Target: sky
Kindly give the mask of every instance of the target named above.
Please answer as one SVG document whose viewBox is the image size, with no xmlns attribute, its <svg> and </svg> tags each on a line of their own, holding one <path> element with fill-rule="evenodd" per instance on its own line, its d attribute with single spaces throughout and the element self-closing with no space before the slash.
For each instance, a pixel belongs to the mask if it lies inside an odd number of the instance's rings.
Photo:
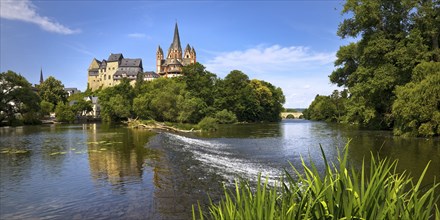
<svg viewBox="0 0 440 220">
<path fill-rule="evenodd" d="M 231 70 L 240 70 L 248 75 L 250 79 L 260 79 L 282 88 L 286 99 L 285 108 L 307 108 L 317 94 L 328 95 L 338 87 L 330 83 L 328 76 L 333 71 L 336 52 L 340 46 L 347 45 L 351 39 L 342 39 L 336 35 L 338 25 L 345 18 L 341 13 L 343 1 L 319 1 L 315 0 L 303 1 L 204 1 L 200 0 L 190 1 L 90 1 L 80 0 L 60 1 L 0 0 L 0 72 L 11 70 L 21 74 L 32 84 L 38 84 L 41 68 L 45 78 L 52 76 L 61 81 L 65 87 L 75 87 L 83 91 L 87 88 L 87 70 L 94 57 L 99 60 L 107 59 L 110 53 L 122 53 L 125 58 L 142 58 L 144 71 L 155 71 L 156 51 L 159 44 L 166 53 L 173 38 L 174 27 L 177 21 L 183 50 L 187 43 L 196 49 L 198 61 L 208 70 L 223 79 Z"/>
</svg>

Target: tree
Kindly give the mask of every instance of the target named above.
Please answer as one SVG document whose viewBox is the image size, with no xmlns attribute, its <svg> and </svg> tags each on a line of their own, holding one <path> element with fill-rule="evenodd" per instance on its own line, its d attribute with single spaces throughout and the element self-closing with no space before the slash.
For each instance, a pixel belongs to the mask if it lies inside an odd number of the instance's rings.
<svg viewBox="0 0 440 220">
<path fill-rule="evenodd" d="M 35 117 L 37 117 L 34 113 L 40 110 L 39 104 L 40 100 L 37 94 L 33 90 L 31 84 L 22 76 L 14 72 L 9 70 L 9 71 L 0 73 L 0 122 L 7 120 L 10 124 L 19 118 L 16 117 L 19 116 L 23 117 L 27 114 L 31 114 Z M 30 117 L 25 117 L 29 119 L 26 121 L 32 121 Z"/>
<path fill-rule="evenodd" d="M 50 113 L 54 111 L 54 105 L 51 103 L 47 101 L 43 100 L 42 100 L 40 104 L 41 108 L 41 112 L 42 116 L 46 116 L 51 114 Z"/>
<path fill-rule="evenodd" d="M 225 109 L 222 109 L 224 110 L 218 112 L 215 114 L 215 118 L 219 124 L 232 124 L 237 122 L 237 118 L 235 114 L 234 113 L 229 111 Z"/>
<path fill-rule="evenodd" d="M 230 72 L 220 84 L 217 92 L 218 96 L 216 97 L 215 104 L 217 109 L 226 109 L 234 113 L 239 121 L 255 121 L 257 108 L 257 103 L 256 97 L 254 97 L 253 89 L 250 84 L 250 81 L 247 75 L 242 72 L 238 70 L 235 70 Z"/>
<path fill-rule="evenodd" d="M 420 64 L 414 69 L 413 80 L 404 86 L 401 86 L 396 89 L 396 100 L 393 105 L 393 114 L 395 118 L 394 134 L 408 136 L 425 136 L 427 137 L 440 135 L 440 63 L 431 63 L 426 62 Z"/>
<path fill-rule="evenodd" d="M 428 0 L 424 1 L 409 1 L 387 0 L 383 1 L 373 0 L 347 0 L 341 13 L 350 15 L 339 25 L 338 34 L 341 38 L 352 37 L 359 37 L 359 41 L 339 48 L 335 64 L 336 68 L 329 77 L 331 82 L 347 88 L 350 95 L 345 106 L 345 115 L 341 115 L 346 122 L 357 123 L 368 127 L 384 129 L 390 129 L 394 125 L 393 104 L 396 99 L 396 88 L 403 86 L 411 81 L 414 68 L 420 63 L 428 61 L 436 61 L 438 56 L 439 10 L 437 1 Z"/>
<path fill-rule="evenodd" d="M 93 110 L 92 103 L 83 99 L 78 99 L 80 100 L 75 100 L 74 104 L 71 107 L 72 111 L 76 114 L 75 115 L 79 116 L 83 115 L 83 113 L 87 114 L 87 113 L 92 111 Z"/>
<path fill-rule="evenodd" d="M 194 97 L 201 99 L 208 105 L 213 105 L 214 101 L 214 96 L 215 84 L 217 80 L 216 75 L 206 70 L 204 66 L 199 63 L 195 63 L 184 67 L 182 69 L 184 76 L 182 79 L 186 84 L 186 88 L 189 93 Z"/>
<path fill-rule="evenodd" d="M 101 116 L 104 121 L 119 121 L 127 118 L 132 116 L 132 108 L 134 96 L 134 89 L 130 84 L 129 80 L 124 78 L 118 85 L 101 90 L 98 95 L 101 108 Z"/>
<path fill-rule="evenodd" d="M 64 86 L 60 81 L 56 79 L 52 76 L 49 76 L 39 87 L 39 94 L 42 100 L 49 102 L 56 106 L 59 104 L 57 103 L 63 103 L 67 102 L 67 94 L 64 90 Z"/>
<path fill-rule="evenodd" d="M 69 105 L 62 102 L 59 102 L 55 109 L 56 117 L 57 121 L 64 122 L 72 123 L 75 119 L 75 115 L 73 111 Z"/>
</svg>

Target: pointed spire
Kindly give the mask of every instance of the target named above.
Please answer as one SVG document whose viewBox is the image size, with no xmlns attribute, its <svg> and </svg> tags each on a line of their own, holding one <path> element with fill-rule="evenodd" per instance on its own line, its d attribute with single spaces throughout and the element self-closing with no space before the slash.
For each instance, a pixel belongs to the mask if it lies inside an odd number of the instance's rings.
<svg viewBox="0 0 440 220">
<path fill-rule="evenodd" d="M 40 73 L 40 83 L 41 85 L 44 81 L 43 76 L 42 68 L 41 66 Z"/>
<path fill-rule="evenodd" d="M 176 49 L 180 51 L 182 50 L 181 48 L 180 37 L 179 35 L 177 22 L 176 21 L 175 28 L 173 42 L 171 45 L 172 50 L 173 49 Z"/>
<path fill-rule="evenodd" d="M 160 46 L 159 44 L 157 51 L 157 54 L 159 54 L 163 55 L 163 51 L 161 47 Z"/>
</svg>

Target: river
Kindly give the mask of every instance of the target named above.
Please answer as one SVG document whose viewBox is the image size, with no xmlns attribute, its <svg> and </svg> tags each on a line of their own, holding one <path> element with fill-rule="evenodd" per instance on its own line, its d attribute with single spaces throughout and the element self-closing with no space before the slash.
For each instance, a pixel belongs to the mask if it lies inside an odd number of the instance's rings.
<svg viewBox="0 0 440 220">
<path fill-rule="evenodd" d="M 440 139 L 393 137 L 390 132 L 360 130 L 352 127 L 302 120 L 284 120 L 280 123 L 227 125 L 221 126 L 218 132 L 188 134 L 158 133 L 142 130 L 134 130 L 118 125 L 93 124 L 73 125 L 49 125 L 0 128 L 0 219 L 189 219 L 191 215 L 191 206 L 199 201 L 203 204 L 209 203 L 208 194 L 214 201 L 219 200 L 223 184 L 230 185 L 237 177 L 255 181 L 259 173 L 268 177 L 271 182 L 276 181 L 283 173 L 284 169 L 290 170 L 289 162 L 299 168 L 302 156 L 306 161 L 313 160 L 319 168 L 323 167 L 320 148 L 320 144 L 329 159 L 336 162 L 337 148 L 342 149 L 350 139 L 349 162 L 355 167 L 359 167 L 364 159 L 369 162 L 370 152 L 398 160 L 399 171 L 407 170 L 417 179 L 428 161 L 432 161 L 423 184 L 430 184 L 434 177 L 440 178 Z"/>
</svg>

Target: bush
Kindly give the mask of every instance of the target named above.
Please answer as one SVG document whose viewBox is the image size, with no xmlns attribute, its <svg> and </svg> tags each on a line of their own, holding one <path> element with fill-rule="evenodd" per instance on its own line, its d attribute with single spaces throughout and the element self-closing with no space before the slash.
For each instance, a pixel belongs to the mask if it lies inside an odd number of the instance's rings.
<svg viewBox="0 0 440 220">
<path fill-rule="evenodd" d="M 210 117 L 206 117 L 202 119 L 198 124 L 199 129 L 203 130 L 204 131 L 214 131 L 218 129 L 217 119 Z"/>
<path fill-rule="evenodd" d="M 353 168 L 349 168 L 347 160 L 348 154 L 348 144 L 342 156 L 338 156 L 339 166 L 328 162 L 321 147 L 322 154 L 326 169 L 324 177 L 320 174 L 312 161 L 309 166 L 302 159 L 302 173 L 292 166 L 293 171 L 299 179 L 295 180 L 286 170 L 285 178 L 276 183 L 274 187 L 268 187 L 268 178 L 262 187 L 260 175 L 257 187 L 251 187 L 248 182 L 243 182 L 236 183 L 235 190 L 231 191 L 225 188 L 224 193 L 225 197 L 217 204 L 211 203 L 209 207 L 209 213 L 204 213 L 199 204 L 199 212 L 197 216 L 193 206 L 193 219 L 199 218 L 220 219 L 439 219 L 440 212 L 436 204 L 439 198 L 434 194 L 440 184 L 421 187 L 421 183 L 428 167 L 428 164 L 416 184 L 406 172 L 400 173 L 396 171 L 397 161 L 390 162 L 386 159 L 376 159 L 372 156 L 370 167 L 362 164 L 360 172 Z"/>
<path fill-rule="evenodd" d="M 63 122 L 67 122 L 72 123 L 75 119 L 75 115 L 74 113 L 68 104 L 59 103 L 56 107 L 55 112 L 57 121 Z"/>
<path fill-rule="evenodd" d="M 237 122 L 237 118 L 235 114 L 234 113 L 229 111 L 225 109 L 221 111 L 220 111 L 215 114 L 215 118 L 219 124 L 232 124 Z"/>
</svg>

